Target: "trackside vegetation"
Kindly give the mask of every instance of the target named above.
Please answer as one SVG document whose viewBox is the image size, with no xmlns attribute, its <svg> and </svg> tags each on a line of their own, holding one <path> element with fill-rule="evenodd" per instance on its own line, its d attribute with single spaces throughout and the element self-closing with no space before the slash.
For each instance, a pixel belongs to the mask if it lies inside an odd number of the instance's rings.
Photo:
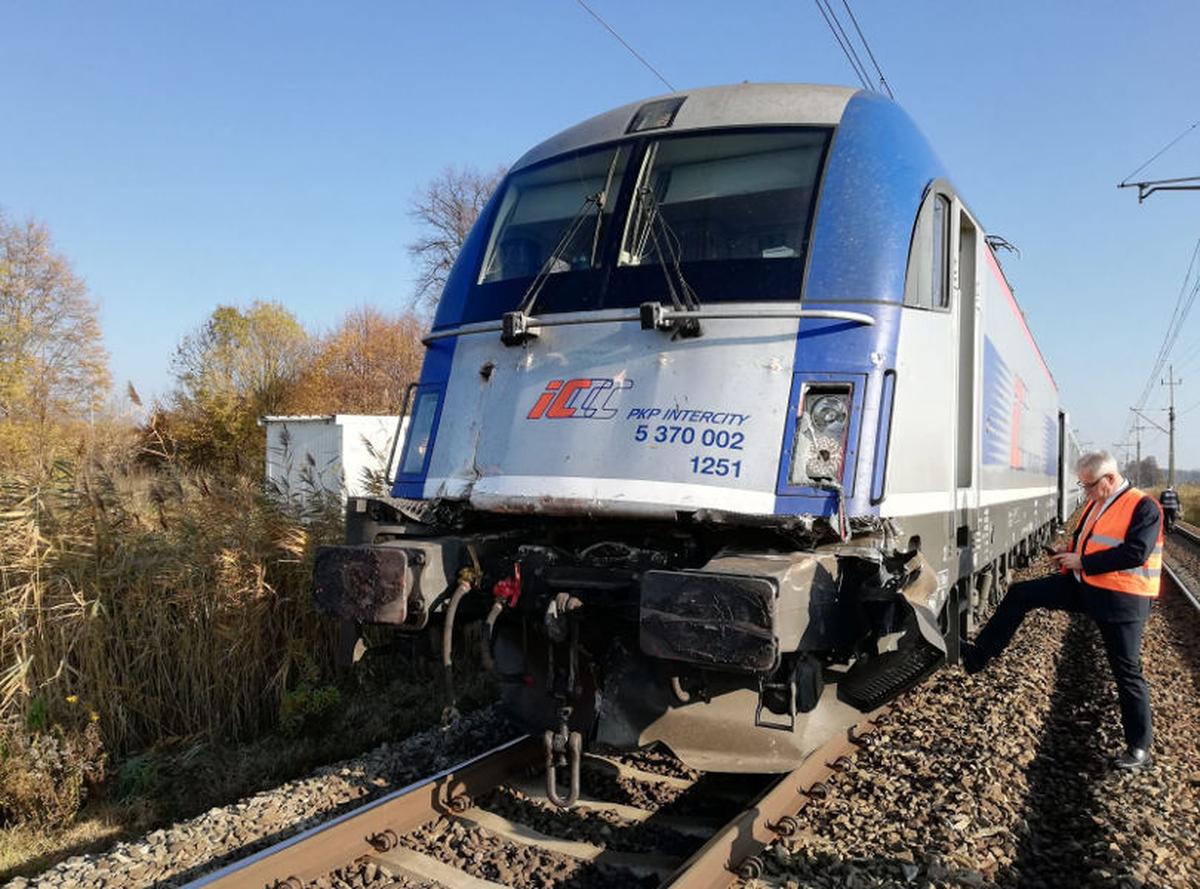
<svg viewBox="0 0 1200 889">
<path fill-rule="evenodd" d="M 317 546 L 343 538 L 342 500 L 312 480 L 301 497 L 267 488 L 263 480 L 265 436 L 256 420 L 266 413 L 398 413 L 406 384 L 419 373 L 425 317 L 359 306 L 325 330 L 308 330 L 278 301 L 218 305 L 199 328 L 180 332 L 169 389 L 145 404 L 133 386 L 113 390 L 95 302 L 42 223 L 12 220 L 0 213 L 0 878 L 35 873 L 66 856 L 199 812 L 437 723 L 445 703 L 425 664 L 427 652 L 399 651 L 345 677 L 334 670 L 334 627 L 311 604 L 311 565 Z M 491 698 L 469 664 L 462 667 L 459 707 L 469 708 Z"/>
</svg>

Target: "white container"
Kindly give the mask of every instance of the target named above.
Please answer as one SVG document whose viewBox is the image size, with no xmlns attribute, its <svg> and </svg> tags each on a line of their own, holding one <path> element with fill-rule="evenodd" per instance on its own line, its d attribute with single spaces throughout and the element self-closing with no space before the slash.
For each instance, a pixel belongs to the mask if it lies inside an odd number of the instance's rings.
<svg viewBox="0 0 1200 889">
<path fill-rule="evenodd" d="M 399 418 L 395 416 L 358 415 L 339 414 L 312 416 L 267 416 L 259 421 L 266 431 L 266 480 L 269 488 L 284 499 L 302 506 L 318 496 L 335 496 L 341 499 L 390 493 L 391 481 L 403 442 L 393 449 L 393 439 Z"/>
</svg>

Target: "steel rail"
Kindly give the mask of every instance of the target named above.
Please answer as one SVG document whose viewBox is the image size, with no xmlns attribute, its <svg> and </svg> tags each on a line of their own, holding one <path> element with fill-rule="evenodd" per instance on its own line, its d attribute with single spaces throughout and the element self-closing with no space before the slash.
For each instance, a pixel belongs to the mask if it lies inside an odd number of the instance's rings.
<svg viewBox="0 0 1200 889">
<path fill-rule="evenodd" d="M 827 791 L 826 781 L 834 774 L 844 769 L 850 757 L 861 747 L 862 739 L 875 731 L 891 708 L 883 707 L 849 729 L 843 737 L 838 737 L 813 751 L 797 769 L 780 777 L 679 867 L 663 885 L 672 889 L 726 889 L 742 879 L 755 879 L 762 875 L 763 865 L 757 854 L 773 841 L 793 835 L 800 829 L 795 817 L 809 802 L 822 799 Z"/>
<path fill-rule="evenodd" d="M 1196 546 L 1200 547 L 1200 534 L 1190 526 L 1178 521 L 1173 531 L 1180 535 Z"/>
<path fill-rule="evenodd" d="M 1186 598 L 1197 611 L 1200 611 L 1200 601 L 1190 590 L 1182 580 L 1177 573 L 1164 563 L 1163 569 L 1169 577 L 1177 590 Z"/>
<path fill-rule="evenodd" d="M 1162 567 L 1171 580 L 1175 587 L 1191 604 L 1195 608 L 1200 612 L 1200 598 L 1185 583 L 1179 573 L 1171 568 L 1164 558 Z M 1197 550 L 1197 556 L 1200 557 L 1200 534 L 1186 527 L 1176 525 L 1174 532 L 1189 543 L 1193 549 Z"/>
<path fill-rule="evenodd" d="M 536 760 L 543 750 L 541 742 L 525 735 L 473 758 L 379 798 L 187 884 L 183 889 L 260 889 L 273 886 L 300 886 L 310 881 L 395 842 L 396 838 L 439 816 L 453 814 L 469 805 L 469 799 L 492 788 L 514 769 Z"/>
<path fill-rule="evenodd" d="M 519 767 L 537 761 L 543 746 L 529 736 L 524 736 L 439 773 L 395 791 L 186 884 L 185 889 L 265 889 L 269 887 L 298 887 L 365 857 L 391 849 L 403 835 L 440 816 L 462 815 L 470 809 L 471 801 L 500 783 Z M 773 841 L 793 835 L 801 827 L 796 817 L 805 806 L 826 796 L 828 778 L 845 768 L 848 760 L 861 747 L 862 739 L 876 730 L 891 707 L 884 707 L 811 753 L 798 768 L 779 777 L 714 834 L 661 885 L 673 889 L 728 889 L 740 880 L 757 878 L 764 871 L 759 853 Z"/>
</svg>

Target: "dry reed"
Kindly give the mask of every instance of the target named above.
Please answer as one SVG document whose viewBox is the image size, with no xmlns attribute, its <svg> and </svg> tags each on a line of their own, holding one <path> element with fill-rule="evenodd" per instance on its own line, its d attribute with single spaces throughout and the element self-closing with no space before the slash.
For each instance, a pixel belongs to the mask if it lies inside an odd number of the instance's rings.
<svg viewBox="0 0 1200 889">
<path fill-rule="evenodd" d="M 37 477 L 9 474 L 0 484 L 0 722 L 28 721 L 35 711 L 52 724 L 69 718 L 69 695 L 96 712 L 107 748 L 117 753 L 171 740 L 201 736 L 216 740 L 244 740 L 274 723 L 284 694 L 301 676 L 324 672 L 332 658 L 331 626 L 310 607 L 309 580 L 314 544 L 339 537 L 337 511 L 325 500 L 306 515 L 288 514 L 250 479 L 221 480 L 180 471 L 171 465 L 152 471 L 128 462 L 109 467 L 93 460 L 80 465 L 61 463 Z"/>
</svg>

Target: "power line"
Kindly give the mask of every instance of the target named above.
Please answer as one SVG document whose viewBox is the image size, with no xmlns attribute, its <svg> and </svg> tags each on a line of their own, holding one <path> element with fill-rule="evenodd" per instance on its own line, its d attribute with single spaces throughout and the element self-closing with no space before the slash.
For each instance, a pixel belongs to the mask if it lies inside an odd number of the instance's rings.
<svg viewBox="0 0 1200 889">
<path fill-rule="evenodd" d="M 850 7 L 848 0 L 843 0 L 843 4 L 866 51 L 879 76 L 879 82 L 890 98 L 895 99 L 894 94 L 884 75 L 854 14 Z"/>
<path fill-rule="evenodd" d="M 1189 292 L 1189 286 L 1200 255 L 1200 239 L 1194 249 L 1161 345 L 1149 375 L 1136 405 L 1137 410 L 1143 409 L 1152 392 L 1164 366 L 1168 359 L 1200 290 L 1200 274 Z"/>
<path fill-rule="evenodd" d="M 1183 415 L 1189 413 L 1199 407 L 1200 407 L 1200 400 L 1190 406 L 1178 412 L 1178 415 L 1182 416 Z"/>
<path fill-rule="evenodd" d="M 870 85 L 870 75 L 857 50 L 852 39 L 841 22 L 832 5 L 832 0 L 823 0 L 825 7 L 842 39 L 852 55 L 860 76 Z"/>
<path fill-rule="evenodd" d="M 1171 141 L 1163 148 L 1122 180 L 1118 187 L 1123 187 L 1128 185 L 1130 179 L 1145 168 L 1198 127 L 1200 127 L 1200 121 L 1197 121 L 1185 129 L 1181 134 Z"/>
<path fill-rule="evenodd" d="M 639 53 L 610 25 L 582 0 L 575 1 L 608 31 L 636 58 L 658 78 L 672 92 L 676 91 L 675 87 L 648 61 Z"/>
<path fill-rule="evenodd" d="M 838 21 L 831 7 L 826 9 L 821 0 L 815 0 L 817 7 L 854 71 L 864 89 L 871 90 L 869 79 L 856 54 L 848 44 L 844 31 L 839 24 L 834 24 Z"/>
<path fill-rule="evenodd" d="M 1200 355 L 1200 345 L 1198 345 L 1190 352 L 1180 359 L 1176 365 L 1177 369 L 1181 369 L 1190 366 Z"/>
<path fill-rule="evenodd" d="M 1193 176 L 1165 179 L 1130 182 L 1130 179 L 1193 131 L 1200 125 L 1200 120 L 1190 126 L 1116 186 L 1120 189 L 1137 187 L 1139 204 L 1143 202 L 1154 193 L 1160 191 L 1200 191 L 1200 176 Z"/>
<path fill-rule="evenodd" d="M 1200 286 L 1200 277 L 1197 278 L 1196 283 L 1188 295 L 1188 286 L 1196 266 L 1197 259 L 1200 254 L 1200 239 L 1198 239 L 1189 263 L 1167 330 L 1157 361 L 1157 366 L 1148 385 L 1153 386 L 1153 377 L 1161 371 L 1162 365 L 1169 357 L 1194 302 Z M 1185 294 L 1187 294 L 1187 299 L 1185 304 Z"/>
</svg>

